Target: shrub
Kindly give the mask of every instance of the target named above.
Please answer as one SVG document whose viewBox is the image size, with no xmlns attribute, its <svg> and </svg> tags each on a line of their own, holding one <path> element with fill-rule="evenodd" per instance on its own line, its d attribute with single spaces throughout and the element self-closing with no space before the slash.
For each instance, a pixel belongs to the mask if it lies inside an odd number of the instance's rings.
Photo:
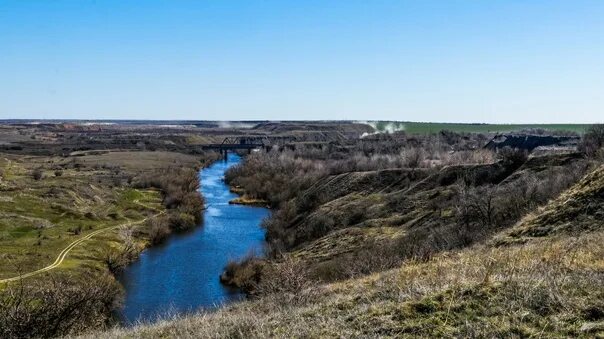
<svg viewBox="0 0 604 339">
<path fill-rule="evenodd" d="M 262 273 L 262 277 L 255 287 L 255 294 L 260 296 L 271 295 L 279 295 L 286 298 L 288 303 L 304 301 L 303 299 L 308 295 L 302 293 L 305 289 L 309 288 L 312 284 L 309 274 L 308 266 L 304 263 L 290 256 L 285 256 L 281 261 L 275 264 L 266 265 Z"/>
<path fill-rule="evenodd" d="M 187 229 L 199 224 L 201 221 L 204 202 L 198 191 L 200 186 L 199 176 L 195 170 L 188 168 L 172 168 L 165 171 L 160 171 L 153 173 L 140 176 L 133 180 L 133 187 L 140 188 L 147 188 L 152 187 L 160 189 L 163 195 L 163 205 L 169 210 L 168 223 L 171 229 L 178 230 L 182 230 Z"/>
<path fill-rule="evenodd" d="M 252 253 L 249 253 L 246 257 L 239 261 L 229 261 L 220 277 L 220 281 L 224 284 L 239 288 L 248 293 L 253 293 L 261 279 L 261 275 L 263 274 L 264 263 Z"/>
<path fill-rule="evenodd" d="M 26 286 L 22 281 L 15 284 L 9 284 L 0 291 L 0 337 L 5 338 L 54 337 L 63 336 L 82 332 L 89 329 L 108 326 L 112 323 L 111 313 L 117 305 L 120 294 L 120 288 L 112 278 L 101 276 L 94 279 L 76 280 L 72 277 L 60 276 L 50 276 L 45 279 L 30 280 Z"/>
<path fill-rule="evenodd" d="M 592 156 L 596 155 L 601 148 L 604 147 L 604 124 L 594 124 L 588 128 L 581 141 L 579 148 L 582 152 L 586 153 L 588 156 Z"/>
<path fill-rule="evenodd" d="M 505 147 L 498 151 L 498 158 L 503 162 L 503 166 L 516 168 L 519 167 L 527 161 L 528 157 L 528 152 L 524 150 L 509 148 L 511 147 Z"/>
<path fill-rule="evenodd" d="M 44 175 L 44 173 L 42 169 L 38 168 L 32 171 L 32 175 L 33 179 L 37 181 L 42 179 Z"/>
<path fill-rule="evenodd" d="M 165 216 L 161 218 L 153 218 L 146 223 L 149 229 L 149 238 L 152 244 L 158 244 L 162 242 L 169 236 L 171 232 L 169 222 Z"/>
<path fill-rule="evenodd" d="M 82 228 L 82 226 L 80 225 L 77 226 L 72 228 L 69 228 L 69 231 L 75 235 L 77 235 L 81 234 Z"/>
</svg>

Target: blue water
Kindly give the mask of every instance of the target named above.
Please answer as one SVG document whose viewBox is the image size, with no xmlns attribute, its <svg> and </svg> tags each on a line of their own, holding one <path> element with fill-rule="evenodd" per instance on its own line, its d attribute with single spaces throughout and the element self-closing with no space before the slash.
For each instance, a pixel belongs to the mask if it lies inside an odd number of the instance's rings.
<svg viewBox="0 0 604 339">
<path fill-rule="evenodd" d="M 225 170 L 241 161 L 239 156 L 230 153 L 227 161 L 220 161 L 207 168 L 200 171 L 201 181 L 201 191 L 206 201 L 203 224 L 191 231 L 170 236 L 164 244 L 145 250 L 137 261 L 127 267 L 118 278 L 125 288 L 126 293 L 123 308 L 119 314 L 125 323 L 131 323 L 137 320 L 152 320 L 167 313 L 185 313 L 201 309 L 209 309 L 225 303 L 241 299 L 243 295 L 237 291 L 222 285 L 218 278 L 229 260 L 243 257 L 251 251 L 261 252 L 264 245 L 264 232 L 260 225 L 261 221 L 270 212 L 265 208 L 227 204 L 231 200 L 238 196 L 230 192 L 223 180 Z"/>
</svg>

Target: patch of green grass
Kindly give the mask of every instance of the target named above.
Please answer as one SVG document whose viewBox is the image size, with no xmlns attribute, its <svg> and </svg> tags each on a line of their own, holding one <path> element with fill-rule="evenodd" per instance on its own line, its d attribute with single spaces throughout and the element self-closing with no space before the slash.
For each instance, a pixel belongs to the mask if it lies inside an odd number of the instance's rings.
<svg viewBox="0 0 604 339">
<path fill-rule="evenodd" d="M 411 122 L 400 122 L 380 121 L 375 123 L 374 127 L 380 131 L 385 131 L 389 129 L 394 130 L 403 130 L 408 133 L 417 134 L 421 134 L 436 133 L 442 130 L 449 130 L 455 132 L 482 133 L 501 133 L 518 131 L 528 129 L 543 129 L 549 131 L 564 131 L 575 132 L 580 134 L 584 133 L 589 125 L 583 124 L 501 124 L 445 123 Z"/>
<path fill-rule="evenodd" d="M 0 279 L 13 277 L 21 273 L 31 272 L 51 264 L 62 250 L 72 242 L 96 230 L 142 219 L 153 214 L 162 209 L 160 192 L 156 190 L 146 190 L 118 187 L 113 184 L 113 175 L 105 168 L 92 166 L 78 170 L 65 169 L 62 176 L 51 175 L 53 167 L 70 160 L 48 157 L 14 157 L 9 161 L 2 161 L 6 167 L 10 164 L 13 175 L 3 178 L 3 185 L 0 189 L 3 198 L 0 203 Z M 104 252 L 124 242 L 118 230 L 101 234 L 86 241 L 72 250 L 62 265 L 61 269 L 76 268 L 81 273 L 81 268 L 104 269 Z M 45 169 L 47 176 L 40 180 L 34 180 L 30 170 L 41 167 Z M 130 159 L 136 163 L 136 152 L 129 152 Z M 136 243 L 145 239 L 134 239 Z"/>
</svg>

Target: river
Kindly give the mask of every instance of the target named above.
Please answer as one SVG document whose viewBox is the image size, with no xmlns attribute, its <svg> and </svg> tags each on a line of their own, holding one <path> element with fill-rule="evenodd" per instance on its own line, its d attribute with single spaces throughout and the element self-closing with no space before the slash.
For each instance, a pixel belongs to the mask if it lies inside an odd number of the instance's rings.
<svg viewBox="0 0 604 339">
<path fill-rule="evenodd" d="M 200 171 L 201 181 L 201 192 L 205 199 L 206 208 L 202 225 L 188 232 L 172 235 L 163 244 L 145 250 L 137 261 L 128 266 L 117 278 L 123 284 L 126 293 L 123 307 L 119 313 L 124 323 L 128 324 L 138 320 L 150 321 L 166 313 L 181 314 L 201 309 L 210 309 L 222 304 L 238 300 L 244 297 L 240 292 L 222 285 L 218 278 L 229 260 L 243 257 L 251 251 L 261 253 L 264 245 L 264 231 L 259 225 L 269 212 L 266 208 L 228 204 L 230 200 L 237 197 L 223 181 L 224 173 L 228 168 L 242 160 L 237 154 L 229 154 L 228 161 L 219 161 Z"/>
</svg>

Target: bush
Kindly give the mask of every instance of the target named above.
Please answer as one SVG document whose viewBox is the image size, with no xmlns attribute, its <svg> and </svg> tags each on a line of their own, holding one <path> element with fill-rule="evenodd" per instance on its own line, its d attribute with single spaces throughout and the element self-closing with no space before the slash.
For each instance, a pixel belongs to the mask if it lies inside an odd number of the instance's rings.
<svg viewBox="0 0 604 339">
<path fill-rule="evenodd" d="M 309 273 L 307 265 L 299 260 L 286 255 L 280 262 L 273 264 L 267 265 L 262 272 L 262 277 L 255 288 L 255 294 L 259 296 L 274 295 L 278 295 L 287 299 L 287 303 L 298 302 L 302 301 L 306 295 L 301 292 L 313 285 L 309 277 Z"/>
<path fill-rule="evenodd" d="M 160 189 L 163 195 L 163 205 L 169 210 L 167 222 L 171 229 L 178 230 L 188 229 L 199 224 L 202 218 L 202 212 L 204 205 L 204 201 L 198 191 L 200 187 L 199 176 L 195 170 L 187 168 L 172 168 L 168 170 L 140 176 L 133 180 L 133 187 L 140 188 L 148 188 L 152 187 Z M 157 234 L 162 234 L 166 232 L 162 231 Z"/>
<path fill-rule="evenodd" d="M 42 169 L 39 168 L 32 171 L 32 175 L 33 179 L 37 181 L 42 179 L 44 175 L 44 173 Z"/>
<path fill-rule="evenodd" d="M 96 279 L 76 280 L 72 277 L 50 276 L 43 279 L 28 281 L 27 287 L 23 282 L 6 285 L 0 293 L 0 338 L 56 337 L 79 333 L 95 328 L 106 327 L 112 323 L 111 313 L 117 305 L 120 295 L 120 288 L 111 277 L 94 277 Z"/>
<path fill-rule="evenodd" d="M 580 150 L 590 156 L 596 155 L 601 148 L 604 147 L 604 124 L 594 124 L 587 129 L 579 146 Z"/>
<path fill-rule="evenodd" d="M 498 151 L 498 158 L 502 161 L 504 166 L 511 168 L 515 168 L 519 167 L 527 161 L 528 157 L 528 152 L 524 150 L 509 148 L 511 147 L 505 147 Z"/>
<path fill-rule="evenodd" d="M 243 259 L 238 262 L 236 261 L 229 261 L 220 277 L 220 280 L 223 284 L 239 288 L 247 293 L 253 293 L 261 279 L 261 275 L 263 274 L 264 263 L 253 254 L 249 254 Z"/>
<path fill-rule="evenodd" d="M 152 244 L 158 244 L 164 241 L 171 233 L 170 226 L 169 222 L 165 216 L 161 218 L 153 218 L 146 223 L 149 229 L 149 238 Z"/>
</svg>

